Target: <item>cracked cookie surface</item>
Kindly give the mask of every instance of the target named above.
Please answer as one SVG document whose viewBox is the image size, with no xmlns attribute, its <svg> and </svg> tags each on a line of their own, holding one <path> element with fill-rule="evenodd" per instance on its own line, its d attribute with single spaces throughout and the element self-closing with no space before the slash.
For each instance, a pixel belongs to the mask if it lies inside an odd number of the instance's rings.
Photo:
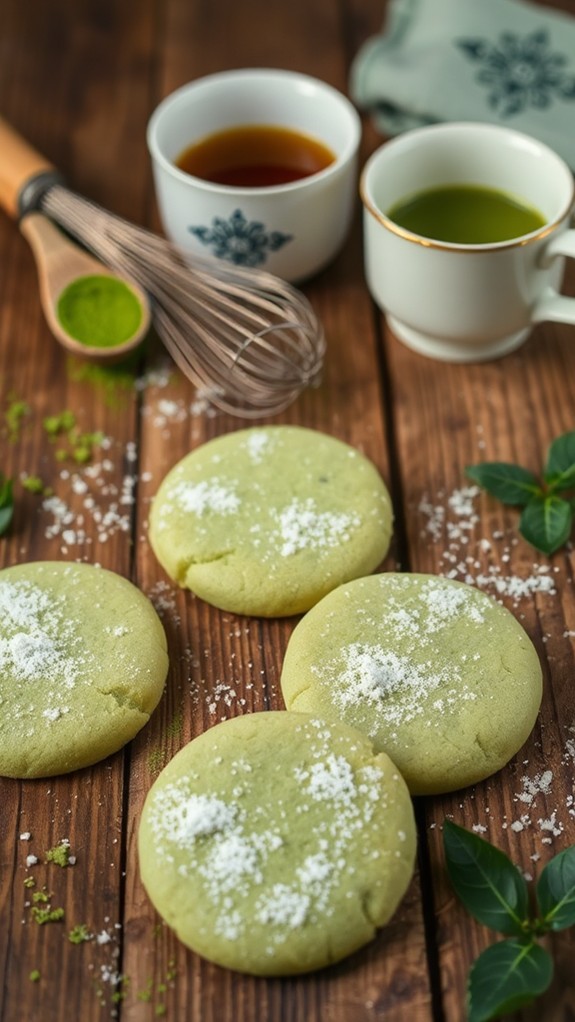
<svg viewBox="0 0 575 1022">
<path fill-rule="evenodd" d="M 55 775 L 93 764 L 121 748 L 146 722 L 161 697 L 169 664 L 163 627 L 150 601 L 126 579 L 110 571 L 85 564 L 46 561 L 19 565 L 0 571 L 0 775 L 29 778 Z"/>
<path fill-rule="evenodd" d="M 527 634 L 512 614 L 489 596 L 468 585 L 432 575 L 385 573 L 347 583 L 324 598 L 296 627 L 288 644 L 280 680 L 287 709 L 315 713 L 329 720 L 342 720 L 369 735 L 377 749 L 388 753 L 400 769 L 413 794 L 441 793 L 473 784 L 502 768 L 522 746 L 534 726 L 542 697 L 542 673 L 537 653 Z"/>
<path fill-rule="evenodd" d="M 303 612 L 339 584 L 373 571 L 381 562 L 389 547 L 392 519 L 390 496 L 375 466 L 352 447 L 317 431 L 289 426 L 244 429 L 209 441 L 181 460 L 165 477 L 151 506 L 149 538 L 155 554 L 171 578 L 215 606 L 232 612 L 262 616 L 284 616 Z"/>
<path fill-rule="evenodd" d="M 376 754 L 369 739 L 343 724 L 330 725 L 306 714 L 270 711 L 250 714 L 220 723 L 192 741 L 173 758 L 149 791 L 140 823 L 138 841 L 142 880 L 155 907 L 186 945 L 221 966 L 258 975 L 285 975 L 310 971 L 337 961 L 364 945 L 391 918 L 412 877 L 415 853 L 415 825 L 409 791 L 394 765 L 385 754 Z"/>
</svg>

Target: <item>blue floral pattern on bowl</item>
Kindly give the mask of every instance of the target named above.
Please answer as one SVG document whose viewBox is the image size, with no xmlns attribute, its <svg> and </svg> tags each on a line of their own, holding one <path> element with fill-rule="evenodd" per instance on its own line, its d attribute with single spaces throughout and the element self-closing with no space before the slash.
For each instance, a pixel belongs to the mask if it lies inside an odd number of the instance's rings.
<svg viewBox="0 0 575 1022">
<path fill-rule="evenodd" d="M 236 265 L 252 267 L 263 265 L 269 253 L 276 251 L 291 240 L 293 236 L 277 231 L 268 231 L 263 223 L 256 221 L 248 221 L 240 209 L 236 209 L 227 220 L 220 217 L 213 217 L 210 227 L 200 226 L 189 226 L 188 230 L 205 245 L 210 247 L 213 255 Z"/>
<path fill-rule="evenodd" d="M 539 30 L 523 37 L 510 32 L 501 33 L 497 44 L 481 38 L 458 40 L 457 45 L 468 58 L 479 63 L 480 68 L 475 80 L 489 89 L 488 102 L 492 108 L 499 109 L 502 116 L 510 116 L 520 113 L 528 107 L 543 109 L 549 107 L 555 99 L 575 100 L 575 76 L 566 73 L 565 68 L 570 62 L 565 54 L 551 51 L 547 30 Z"/>
</svg>

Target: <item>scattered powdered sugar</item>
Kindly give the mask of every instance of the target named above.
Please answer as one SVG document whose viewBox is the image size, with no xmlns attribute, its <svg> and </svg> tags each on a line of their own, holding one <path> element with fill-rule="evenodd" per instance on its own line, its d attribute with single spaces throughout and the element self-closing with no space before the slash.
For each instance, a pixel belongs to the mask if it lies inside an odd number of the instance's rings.
<svg viewBox="0 0 575 1022">
<path fill-rule="evenodd" d="M 210 691 L 205 693 L 205 699 L 208 711 L 212 716 L 216 713 L 219 706 L 223 705 L 228 708 L 235 707 L 244 707 L 246 704 L 246 698 L 237 694 L 236 688 L 228 683 L 217 680 Z M 247 687 L 251 687 L 248 683 Z"/>
<path fill-rule="evenodd" d="M 454 664 L 449 668 L 416 665 L 411 655 L 402 656 L 391 650 L 375 645 L 353 643 L 344 648 L 341 655 L 321 667 L 312 668 L 315 674 L 331 687 L 335 704 L 342 709 L 367 703 L 378 708 L 387 722 L 395 724 L 406 723 L 427 711 L 426 701 L 431 694 L 442 685 L 450 686 L 442 695 L 449 704 L 455 702 L 457 695 L 470 697 Z M 371 729 L 373 734 L 378 728 L 377 715 Z"/>
<path fill-rule="evenodd" d="M 44 534 L 47 539 L 59 538 L 61 542 L 61 553 L 68 553 L 68 548 L 106 542 L 118 533 L 130 533 L 132 526 L 132 511 L 135 500 L 135 490 L 138 476 L 131 471 L 124 473 L 119 486 L 115 478 L 117 471 L 116 465 L 110 457 L 105 456 L 77 470 L 61 469 L 59 476 L 60 484 L 69 486 L 69 495 L 55 494 L 44 498 L 41 503 L 41 510 L 52 519 L 44 528 Z M 134 464 L 135 451 L 134 444 L 130 441 L 124 448 L 124 457 L 130 466 Z M 107 437 L 102 440 L 103 452 L 109 452 L 113 444 L 111 438 Z"/>
<path fill-rule="evenodd" d="M 150 387 L 164 388 L 168 386 L 173 374 L 173 365 L 167 361 L 145 372 L 135 380 L 134 385 L 136 391 L 143 391 Z"/>
<path fill-rule="evenodd" d="M 161 618 L 169 618 L 176 626 L 182 622 L 177 608 L 177 595 L 176 591 L 169 583 L 164 580 L 157 580 L 147 592 L 147 595 L 153 604 L 155 609 Z"/>
<path fill-rule="evenodd" d="M 571 763 L 575 764 L 575 737 L 566 739 L 562 762 L 565 763 Z M 575 728 L 573 727 L 569 728 L 570 733 L 575 735 Z"/>
<path fill-rule="evenodd" d="M 521 775 L 521 786 L 515 789 L 512 800 L 517 806 L 517 812 L 511 819 L 506 812 L 500 818 L 489 814 L 489 805 L 484 805 L 486 823 L 477 822 L 471 826 L 475 832 L 483 834 L 499 825 L 503 831 L 509 831 L 523 841 L 533 841 L 538 839 L 543 846 L 550 846 L 567 832 L 572 832 L 575 815 L 575 785 L 570 768 L 566 774 L 567 784 L 564 788 L 560 779 L 551 769 L 543 769 Z M 571 767 L 575 759 L 575 746 L 569 737 L 565 743 L 561 764 Z M 529 857 L 536 863 L 541 857 L 541 853 L 535 852 Z M 471 791 L 470 798 L 479 806 L 475 793 Z M 489 782 L 487 782 L 486 801 L 488 800 Z M 459 809 L 466 808 L 462 802 Z M 522 766 L 529 765 L 526 759 Z M 558 850 L 563 850 L 562 841 Z M 437 826 L 433 822 L 429 828 Z"/>
<path fill-rule="evenodd" d="M 299 782 L 306 782 L 305 789 L 314 801 L 322 801 L 327 799 L 340 800 L 346 800 L 355 794 L 355 786 L 352 769 L 348 761 L 342 756 L 330 754 L 322 761 L 315 763 L 308 769 L 296 768 L 294 772 Z"/>
<path fill-rule="evenodd" d="M 295 499 L 279 513 L 280 533 L 280 554 L 284 557 L 292 556 L 299 551 L 308 548 L 332 547 L 350 539 L 352 530 L 361 526 L 361 518 L 356 514 L 350 514 L 343 512 L 318 512 L 316 502 L 311 498 L 304 500 Z"/>
<path fill-rule="evenodd" d="M 246 440 L 246 446 L 251 460 L 255 463 L 261 462 L 265 452 L 267 455 L 271 441 L 270 434 L 264 430 L 252 430 Z"/>
<path fill-rule="evenodd" d="M 534 563 L 530 575 L 506 574 L 500 564 L 484 565 L 485 556 L 498 544 L 503 544 L 499 559 L 503 566 L 511 561 L 511 547 L 519 542 L 515 533 L 508 542 L 504 533 L 499 531 L 494 532 L 490 540 L 485 537 L 474 538 L 480 518 L 475 503 L 481 492 L 478 486 L 468 486 L 453 490 L 449 495 L 440 490 L 435 503 L 427 494 L 422 497 L 417 508 L 425 521 L 423 533 L 435 543 L 444 542 L 445 548 L 441 554 L 444 576 L 458 580 L 485 590 L 490 590 L 498 597 L 509 599 L 513 606 L 518 606 L 521 601 L 537 593 L 556 595 L 556 589 L 549 565 Z"/>
<path fill-rule="evenodd" d="M 300 882 L 307 888 L 314 884 L 323 883 L 332 873 L 336 867 L 327 857 L 323 850 L 317 853 L 306 857 L 301 867 L 296 870 L 296 874 Z"/>
<path fill-rule="evenodd" d="M 43 711 L 42 716 L 48 720 L 49 722 L 53 722 L 59 719 L 63 715 L 69 712 L 71 710 L 67 705 L 62 707 L 56 707 L 48 708 Z"/>
<path fill-rule="evenodd" d="M 164 789 L 164 817 L 163 825 L 169 832 L 171 841 L 181 847 L 186 847 L 199 836 L 213 833 L 229 828 L 234 821 L 236 814 L 235 808 L 226 804 L 216 797 L 202 794 L 190 794 L 188 798 L 182 799 L 180 790 L 175 784 Z"/>
<path fill-rule="evenodd" d="M 243 834 L 243 824 L 228 830 L 217 837 L 208 861 L 198 867 L 199 874 L 203 877 L 212 900 L 216 900 L 223 893 L 232 892 L 242 887 L 244 881 L 258 885 L 264 880 L 260 865 L 267 859 L 268 844 L 266 831 L 262 836 L 256 833 Z"/>
<path fill-rule="evenodd" d="M 202 480 L 197 483 L 181 481 L 175 484 L 169 491 L 167 500 L 174 501 L 178 508 L 186 512 L 195 514 L 200 517 L 208 512 L 225 515 L 236 513 L 240 505 L 240 500 L 233 488 L 225 485 L 216 477 L 209 482 Z"/>
<path fill-rule="evenodd" d="M 533 575 L 524 578 L 519 576 L 504 576 L 492 565 L 487 573 L 479 573 L 473 576 L 466 573 L 464 581 L 485 588 L 492 588 L 497 595 L 509 597 L 516 607 L 522 599 L 537 593 L 543 593 L 549 595 L 555 595 L 557 591 L 552 577 L 549 573 L 550 569 L 545 565 L 533 565 Z"/>
<path fill-rule="evenodd" d="M 442 538 L 445 530 L 449 541 L 460 541 L 467 543 L 468 535 L 479 521 L 479 517 L 473 507 L 473 499 L 481 492 L 476 485 L 455 490 L 447 498 L 446 503 L 433 504 L 427 495 L 423 496 L 418 506 L 418 511 L 427 518 L 425 530 L 436 543 Z M 448 519 L 448 511 L 452 512 L 452 517 Z M 440 493 L 439 498 L 444 497 L 444 493 Z"/>
<path fill-rule="evenodd" d="M 261 895 L 256 904 L 256 918 L 263 924 L 273 924 L 287 927 L 289 929 L 295 929 L 303 925 L 307 917 L 311 902 L 309 895 L 299 890 L 282 883 L 277 883 L 272 886 L 270 894 Z"/>
<path fill-rule="evenodd" d="M 382 594 L 385 608 L 379 616 L 362 610 L 361 621 L 362 634 L 382 635 L 381 641 L 349 643 L 332 656 L 312 664 L 311 670 L 321 685 L 329 691 L 329 697 L 339 709 L 356 708 L 370 734 L 375 735 L 382 722 L 400 725 L 435 710 L 435 719 L 462 701 L 474 701 L 478 696 L 466 679 L 480 676 L 481 647 L 488 611 L 497 610 L 487 595 L 442 579 L 428 579 L 416 586 L 408 575 L 387 579 L 383 575 Z M 436 639 L 444 630 L 450 633 L 450 645 L 461 646 L 460 656 L 442 655 Z M 473 661 L 476 665 L 473 674 L 468 670 Z M 462 630 L 472 628 L 471 636 Z M 323 637 L 330 633 L 329 624 Z"/>
<path fill-rule="evenodd" d="M 428 613 L 426 628 L 427 633 L 440 631 L 444 626 L 459 618 L 466 616 L 474 623 L 481 624 L 485 621 L 485 616 L 479 606 L 477 600 L 470 598 L 470 594 L 464 589 L 437 584 L 433 579 L 422 586 L 421 597 Z"/>
<path fill-rule="evenodd" d="M 548 798 L 552 795 L 552 788 L 554 776 L 552 770 L 548 769 L 530 776 L 526 774 L 521 777 L 522 785 L 522 790 L 514 794 L 514 801 L 529 807 L 529 811 L 520 813 L 520 817 L 510 823 L 511 830 L 518 833 L 532 826 L 534 822 L 532 814 L 541 795 Z M 553 838 L 558 837 L 564 832 L 564 824 L 558 821 L 558 815 L 559 809 L 557 804 L 547 817 L 537 816 L 536 821 L 542 835 L 542 844 L 551 844 Z M 569 814 L 571 809 L 572 797 L 568 796 L 567 807 Z"/>
<path fill-rule="evenodd" d="M 55 685 L 62 684 L 66 690 L 74 686 L 83 657 L 80 641 L 67 617 L 66 610 L 40 588 L 26 580 L 0 581 L 0 619 L 2 623 L 2 632 L 0 636 L 0 670 L 17 680 L 28 683 L 43 683 L 51 679 Z M 64 707 L 47 711 L 45 718 L 50 721 L 56 721 L 66 711 Z"/>
<path fill-rule="evenodd" d="M 522 791 L 516 794 L 515 798 L 524 803 L 531 805 L 536 797 L 539 793 L 550 794 L 553 778 L 553 774 L 551 770 L 546 770 L 540 774 L 536 774 L 532 779 L 527 774 L 521 778 L 523 786 Z"/>
<path fill-rule="evenodd" d="M 198 387 L 194 399 L 189 406 L 189 414 L 193 417 L 202 417 L 209 419 L 216 417 L 220 413 L 218 408 L 212 403 L 213 399 L 218 397 L 218 388 Z"/>
</svg>

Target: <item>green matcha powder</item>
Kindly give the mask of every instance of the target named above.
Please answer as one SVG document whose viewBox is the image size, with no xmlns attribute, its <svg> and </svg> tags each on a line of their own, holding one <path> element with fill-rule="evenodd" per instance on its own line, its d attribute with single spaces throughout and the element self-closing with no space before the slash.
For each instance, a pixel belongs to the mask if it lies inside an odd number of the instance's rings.
<svg viewBox="0 0 575 1022">
<path fill-rule="evenodd" d="M 58 299 L 57 316 L 62 326 L 72 338 L 88 347 L 109 348 L 124 343 L 134 335 L 142 322 L 142 311 L 140 303 L 126 283 L 112 276 L 92 275 L 78 278 L 65 288 Z"/>
</svg>

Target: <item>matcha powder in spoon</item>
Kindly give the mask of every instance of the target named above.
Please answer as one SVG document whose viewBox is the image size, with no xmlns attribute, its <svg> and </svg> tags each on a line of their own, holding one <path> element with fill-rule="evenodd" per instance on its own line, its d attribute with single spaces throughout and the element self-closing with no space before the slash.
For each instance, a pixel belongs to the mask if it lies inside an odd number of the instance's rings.
<svg viewBox="0 0 575 1022">
<path fill-rule="evenodd" d="M 57 303 L 57 317 L 62 327 L 73 339 L 89 347 L 108 348 L 122 344 L 134 336 L 142 322 L 142 307 L 137 297 L 125 282 L 112 276 L 100 275 L 78 277 L 62 291 Z"/>
</svg>

